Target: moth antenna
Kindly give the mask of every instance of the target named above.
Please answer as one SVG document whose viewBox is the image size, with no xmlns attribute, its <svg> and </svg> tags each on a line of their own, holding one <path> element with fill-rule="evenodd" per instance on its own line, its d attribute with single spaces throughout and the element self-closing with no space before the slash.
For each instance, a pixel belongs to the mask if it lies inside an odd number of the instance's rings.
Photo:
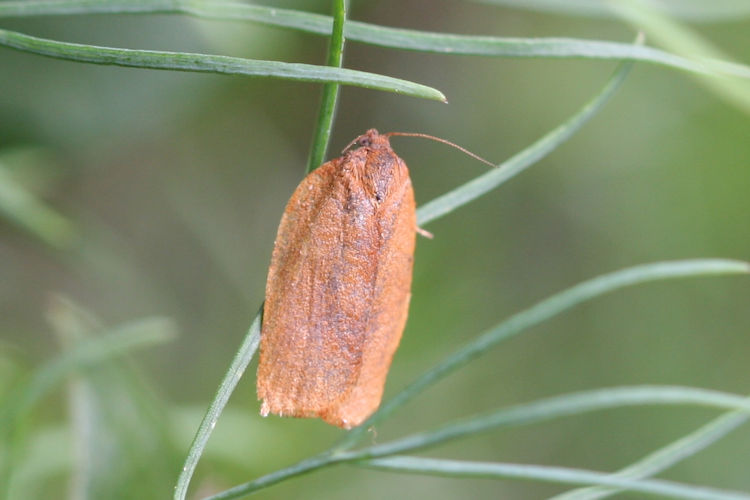
<svg viewBox="0 0 750 500">
<path fill-rule="evenodd" d="M 496 169 L 497 165 L 448 140 L 421 133 L 399 132 L 390 132 L 385 134 L 380 134 L 388 137 L 395 136 L 418 137 L 429 139 L 440 142 L 455 148 L 473 158 Z"/>
<path fill-rule="evenodd" d="M 347 152 L 351 147 L 355 145 L 355 144 L 359 139 L 359 137 L 358 137 L 354 139 L 341 151 L 341 154 L 343 154 Z"/>
</svg>

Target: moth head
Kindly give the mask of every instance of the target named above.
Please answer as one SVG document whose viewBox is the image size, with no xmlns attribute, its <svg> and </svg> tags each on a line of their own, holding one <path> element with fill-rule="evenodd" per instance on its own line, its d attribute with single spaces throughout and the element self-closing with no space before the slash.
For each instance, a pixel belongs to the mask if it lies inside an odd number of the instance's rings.
<svg viewBox="0 0 750 500">
<path fill-rule="evenodd" d="M 346 146 L 342 152 L 342 154 L 347 152 L 351 148 L 354 146 L 363 147 L 371 147 L 378 143 L 388 143 L 387 135 L 382 135 L 375 129 L 369 129 L 366 133 L 356 138 Z"/>
<path fill-rule="evenodd" d="M 369 129 L 366 133 L 360 136 L 356 140 L 356 144 L 361 147 L 368 147 L 372 145 L 379 136 L 379 132 L 375 129 Z"/>
</svg>

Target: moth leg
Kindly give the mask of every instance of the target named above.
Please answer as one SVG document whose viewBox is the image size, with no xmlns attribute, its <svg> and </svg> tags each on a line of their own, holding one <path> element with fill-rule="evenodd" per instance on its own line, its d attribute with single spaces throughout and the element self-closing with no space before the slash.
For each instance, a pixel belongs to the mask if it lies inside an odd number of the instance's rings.
<svg viewBox="0 0 750 500">
<path fill-rule="evenodd" d="M 429 239 L 434 239 L 434 234 L 422 228 L 418 227 L 417 226 L 416 230 L 418 234 Z"/>
</svg>

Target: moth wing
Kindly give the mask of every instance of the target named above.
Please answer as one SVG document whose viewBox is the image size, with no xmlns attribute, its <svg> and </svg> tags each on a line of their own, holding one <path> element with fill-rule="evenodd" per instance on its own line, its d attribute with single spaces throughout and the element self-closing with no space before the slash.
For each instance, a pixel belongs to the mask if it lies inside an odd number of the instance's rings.
<svg viewBox="0 0 750 500">
<path fill-rule="evenodd" d="M 346 427 L 358 425 L 377 409 L 381 401 L 387 375 L 393 357 L 398 346 L 406 323 L 411 292 L 412 271 L 417 227 L 413 189 L 408 174 L 395 195 L 385 199 L 379 210 L 378 219 L 382 238 L 378 250 L 379 258 L 372 295 L 368 305 L 368 332 L 364 341 L 363 354 L 357 381 L 352 388 L 338 403 L 326 420 L 344 422 Z"/>
<path fill-rule="evenodd" d="M 323 165 L 308 175 L 298 186 L 287 205 L 278 230 L 267 281 L 257 385 L 259 398 L 263 400 L 262 412 L 298 417 L 321 416 L 341 394 L 348 390 L 355 379 L 359 354 L 345 347 L 357 343 L 351 334 L 341 338 L 341 323 L 346 321 L 345 310 L 354 308 L 347 290 L 343 290 L 342 278 L 356 274 L 342 258 L 347 221 L 341 215 L 346 200 L 342 198 L 341 184 L 338 178 L 340 158 Z"/>
</svg>

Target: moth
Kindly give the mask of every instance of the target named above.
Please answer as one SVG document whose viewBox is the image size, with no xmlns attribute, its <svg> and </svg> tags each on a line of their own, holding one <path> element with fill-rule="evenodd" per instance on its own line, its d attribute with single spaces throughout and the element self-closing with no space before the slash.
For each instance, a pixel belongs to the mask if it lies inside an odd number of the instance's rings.
<svg viewBox="0 0 750 500">
<path fill-rule="evenodd" d="M 258 398 L 262 400 L 261 414 L 322 418 L 325 422 L 347 429 L 360 424 L 379 407 L 388 370 L 400 340 L 407 319 L 417 227 L 414 194 L 407 166 L 392 150 L 388 136 L 371 129 L 350 144 L 359 146 L 324 164 L 309 174 L 296 189 L 286 207 L 277 234 L 267 280 L 257 379 Z"/>
<path fill-rule="evenodd" d="M 447 141 L 422 134 L 393 132 L 385 135 L 372 128 L 349 144 L 342 155 L 324 164 L 309 174 L 295 190 L 284 211 L 277 233 L 267 280 L 257 377 L 257 392 L 263 417 L 269 414 L 297 417 L 317 417 L 328 423 L 347 429 L 360 425 L 380 404 L 387 374 L 407 320 L 417 228 L 414 193 L 407 165 L 390 147 L 389 137 L 395 135 L 428 137 L 454 146 L 476 158 L 473 154 Z"/>
</svg>

